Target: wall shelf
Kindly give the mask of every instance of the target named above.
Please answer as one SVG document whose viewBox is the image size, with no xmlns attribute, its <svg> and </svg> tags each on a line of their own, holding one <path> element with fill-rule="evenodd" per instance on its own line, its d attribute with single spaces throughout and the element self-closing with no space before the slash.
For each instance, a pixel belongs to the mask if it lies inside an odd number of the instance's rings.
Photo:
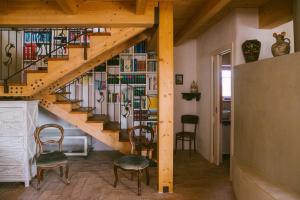
<svg viewBox="0 0 300 200">
<path fill-rule="evenodd" d="M 194 99 L 195 97 L 196 101 L 199 101 L 201 96 L 201 93 L 182 93 L 182 98 L 188 101 L 190 101 Z"/>
</svg>

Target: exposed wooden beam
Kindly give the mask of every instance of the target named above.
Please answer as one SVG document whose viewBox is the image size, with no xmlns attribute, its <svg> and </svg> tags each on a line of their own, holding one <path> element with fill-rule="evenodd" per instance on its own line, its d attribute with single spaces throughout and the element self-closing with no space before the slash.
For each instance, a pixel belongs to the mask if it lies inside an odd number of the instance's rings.
<svg viewBox="0 0 300 200">
<path fill-rule="evenodd" d="M 56 0 L 57 4 L 59 5 L 63 12 L 65 12 L 67 14 L 76 14 L 78 9 L 78 5 L 79 6 L 76 2 L 75 0 Z"/>
<path fill-rule="evenodd" d="M 167 0 L 161 0 L 159 4 L 159 15 L 158 38 L 158 48 L 159 70 L 158 74 L 159 102 L 159 117 L 158 150 L 158 188 L 159 192 L 173 192 L 173 131 L 173 126 L 174 94 L 174 83 L 173 46 L 173 1 Z"/>
<path fill-rule="evenodd" d="M 8 6 L 7 8 L 8 0 L 0 0 L 0 15 L 4 15 L 7 14 Z"/>
<path fill-rule="evenodd" d="M 140 15 L 145 13 L 147 2 L 147 0 L 136 0 L 136 14 Z"/>
<path fill-rule="evenodd" d="M 155 0 L 148 0 L 145 15 L 136 15 L 135 12 L 136 8 L 135 3 L 126 3 L 119 1 L 86 1 L 80 5 L 80 10 L 79 8 L 76 15 L 72 15 L 62 12 L 55 1 L 48 1 L 48 5 L 41 1 L 32 1 L 30 4 L 25 1 L 11 0 L 9 6 L 9 12 L 5 15 L 0 15 L 0 26 L 5 27 L 11 27 L 15 26 L 26 27 L 55 27 L 59 26 L 68 27 L 81 26 L 100 27 L 151 27 L 154 23 L 154 12 Z"/>
<path fill-rule="evenodd" d="M 293 18 L 293 0 L 285 0 L 284 3 L 280 0 L 271 0 L 259 8 L 259 27 L 262 28 L 266 28 L 270 29 L 285 23 L 292 20 Z"/>
<path fill-rule="evenodd" d="M 178 45 L 189 39 L 193 35 L 195 35 L 194 31 L 200 30 L 202 26 L 203 27 L 215 16 L 221 11 L 227 7 L 231 2 L 233 0 L 209 0 L 204 4 L 194 17 L 186 24 L 183 27 L 176 35 L 175 38 L 175 45 Z"/>
</svg>

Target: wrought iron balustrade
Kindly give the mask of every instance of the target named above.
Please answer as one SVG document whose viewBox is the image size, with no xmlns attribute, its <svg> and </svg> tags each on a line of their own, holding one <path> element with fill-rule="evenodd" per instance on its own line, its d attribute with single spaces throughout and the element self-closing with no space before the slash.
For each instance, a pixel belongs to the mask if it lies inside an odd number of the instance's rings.
<svg viewBox="0 0 300 200">
<path fill-rule="evenodd" d="M 8 83 L 26 83 L 26 71 L 31 70 L 47 70 L 49 59 L 68 59 L 70 48 L 79 47 L 84 48 L 83 58 L 87 60 L 87 49 L 89 46 L 89 35 L 93 33 L 105 33 L 107 32 L 106 28 L 4 28 L 0 29 L 0 44 L 2 50 L 0 54 L 0 82 L 4 83 L 6 92 L 8 92 Z"/>
</svg>

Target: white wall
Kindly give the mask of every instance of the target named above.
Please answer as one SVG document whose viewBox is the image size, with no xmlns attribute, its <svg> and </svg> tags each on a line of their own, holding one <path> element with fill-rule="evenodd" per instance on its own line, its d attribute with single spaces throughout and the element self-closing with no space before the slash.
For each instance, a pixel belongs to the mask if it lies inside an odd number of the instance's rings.
<svg viewBox="0 0 300 200">
<path fill-rule="evenodd" d="M 245 62 L 241 48 L 243 42 L 247 40 L 256 39 L 261 41 L 261 50 L 259 60 L 262 59 L 269 58 L 273 57 L 271 51 L 271 47 L 276 41 L 273 36 L 273 32 L 280 33 L 284 31 L 288 34 L 285 36 L 291 40 L 291 53 L 295 52 L 294 51 L 294 41 L 293 26 L 293 22 L 291 21 L 287 23 L 273 29 L 258 29 L 259 25 L 259 18 L 257 9 L 252 9 L 240 8 L 236 10 L 236 16 L 235 25 L 236 31 L 235 48 L 236 52 L 235 59 L 235 65 L 246 63 Z"/>
<path fill-rule="evenodd" d="M 38 121 L 39 125 L 47 124 L 52 123 L 61 125 L 64 128 L 66 135 L 85 135 L 85 133 L 76 127 L 72 125 L 61 119 L 55 115 L 48 111 L 40 107 L 39 106 L 39 110 Z M 92 139 L 92 147 L 93 147 L 95 151 L 100 151 L 111 150 L 111 148 L 110 147 L 95 139 Z"/>
<path fill-rule="evenodd" d="M 237 9 L 233 11 L 226 16 L 219 22 L 210 28 L 196 39 L 196 65 L 197 81 L 199 85 L 199 89 L 202 94 L 200 102 L 196 105 L 198 114 L 200 117 L 200 121 L 197 142 L 198 149 L 205 158 L 209 160 L 210 152 L 210 138 L 211 126 L 210 128 L 211 120 L 211 105 L 212 101 L 211 96 L 211 55 L 218 50 L 227 46 L 233 45 L 233 65 L 245 63 L 241 48 L 242 43 L 246 40 L 257 39 L 262 43 L 261 51 L 259 59 L 273 57 L 271 53 L 271 47 L 274 42 L 275 44 L 275 38 L 273 38 L 273 31 L 278 33 L 283 31 L 287 32 L 287 36 L 291 41 L 291 53 L 294 52 L 293 23 L 289 22 L 274 29 L 268 30 L 258 29 L 258 9 L 246 8 L 244 9 Z M 183 49 L 190 41 L 178 47 Z M 175 59 L 180 60 L 176 58 L 179 54 L 175 54 Z M 180 92 L 175 89 L 175 94 Z"/>
<path fill-rule="evenodd" d="M 196 64 L 196 40 L 191 40 L 181 45 L 174 48 L 174 74 L 183 74 L 183 85 L 175 85 L 174 90 L 174 133 L 181 131 L 182 128 L 181 123 L 181 115 L 186 114 L 197 114 L 196 109 L 197 104 L 200 104 L 195 99 L 191 101 L 187 101 L 182 98 L 182 92 L 190 92 L 190 86 L 193 80 L 197 81 Z M 181 149 L 181 143 L 178 143 L 178 148 Z M 188 148 L 188 144 L 186 141 L 185 148 Z M 192 128 L 191 126 L 187 128 Z"/>
<path fill-rule="evenodd" d="M 217 50 L 233 43 L 235 39 L 235 23 L 236 15 L 234 11 L 228 15 L 221 21 L 209 29 L 199 37 L 197 39 L 197 79 L 199 83 L 200 91 L 202 95 L 200 102 L 197 106 L 197 112 L 201 120 L 199 126 L 197 141 L 201 154 L 207 159 L 209 159 L 210 153 L 210 126 L 211 122 L 210 118 L 211 114 L 211 105 L 212 101 L 211 96 L 211 56 L 213 52 Z"/>
</svg>

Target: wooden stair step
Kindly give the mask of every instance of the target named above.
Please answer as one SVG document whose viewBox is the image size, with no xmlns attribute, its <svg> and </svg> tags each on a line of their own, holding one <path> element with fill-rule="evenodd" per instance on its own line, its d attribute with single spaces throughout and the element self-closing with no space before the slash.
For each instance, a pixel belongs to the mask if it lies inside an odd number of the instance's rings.
<svg viewBox="0 0 300 200">
<path fill-rule="evenodd" d="M 90 32 L 88 33 L 87 34 L 87 35 L 92 36 L 111 36 L 111 33 L 109 32 Z"/>
<path fill-rule="evenodd" d="M 101 122 L 102 123 L 107 123 L 109 120 L 108 116 L 103 114 L 95 114 L 89 117 L 88 118 L 86 122 L 89 123 Z"/>
<path fill-rule="evenodd" d="M 51 94 L 64 95 L 71 94 L 71 92 L 55 92 Z"/>
<path fill-rule="evenodd" d="M 103 129 L 106 130 L 118 131 L 120 128 L 120 123 L 116 121 L 110 121 L 106 123 L 105 122 Z"/>
<path fill-rule="evenodd" d="M 83 101 L 81 100 L 58 100 L 53 103 L 55 104 L 73 104 L 78 103 Z"/>
<path fill-rule="evenodd" d="M 71 48 L 84 48 L 84 44 L 69 44 L 68 47 Z M 90 48 L 90 46 L 91 45 L 87 44 L 87 48 Z"/>
<path fill-rule="evenodd" d="M 37 70 L 26 70 L 26 73 L 48 73 L 48 72 L 47 68 L 46 70 L 42 69 L 43 70 L 39 69 Z"/>
<path fill-rule="evenodd" d="M 48 61 L 60 61 L 69 60 L 69 57 L 68 56 L 65 56 L 61 57 L 54 57 L 48 58 Z"/>
<path fill-rule="evenodd" d="M 92 111 L 96 108 L 92 107 L 79 107 L 81 108 L 73 109 L 72 109 L 71 113 L 87 113 Z"/>
<path fill-rule="evenodd" d="M 129 130 L 127 129 L 121 129 L 119 132 L 119 141 L 122 142 L 129 142 Z"/>
</svg>

